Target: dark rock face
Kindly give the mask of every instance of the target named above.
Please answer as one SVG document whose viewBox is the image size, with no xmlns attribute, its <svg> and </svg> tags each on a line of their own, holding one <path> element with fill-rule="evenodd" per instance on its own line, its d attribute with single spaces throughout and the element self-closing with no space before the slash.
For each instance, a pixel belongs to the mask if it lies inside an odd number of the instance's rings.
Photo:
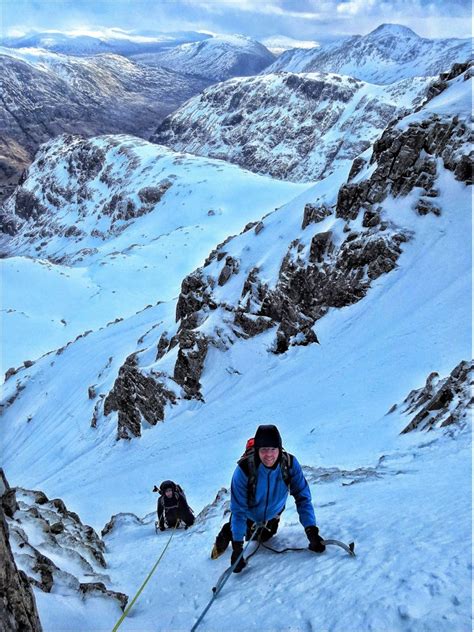
<svg viewBox="0 0 474 632">
<path fill-rule="evenodd" d="M 208 86 L 212 81 L 159 68 L 147 67 L 115 55 L 101 55 L 80 59 L 73 57 L 54 57 L 47 72 L 30 63 L 3 53 L 0 57 L 1 74 L 4 79 L 0 120 L 0 201 L 12 193 L 24 170 L 31 163 L 39 145 L 63 133 L 83 134 L 88 137 L 108 133 L 129 133 L 146 139 L 159 122 L 182 103 Z"/>
<path fill-rule="evenodd" d="M 472 389 L 474 382 L 474 361 L 462 361 L 451 373 L 447 378 L 441 379 L 438 373 L 434 372 L 429 375 L 423 388 L 412 391 L 402 403 L 403 412 L 409 415 L 414 415 L 410 422 L 404 429 L 401 434 L 405 434 L 414 430 L 431 430 L 435 428 L 444 428 L 452 426 L 462 428 L 469 424 L 472 418 L 472 408 L 474 401 L 472 394 Z"/>
<path fill-rule="evenodd" d="M 456 178 L 468 184 L 472 184 L 472 169 L 473 157 L 462 152 L 472 140 L 472 134 L 465 123 L 453 117 L 449 120 L 434 116 L 419 123 L 410 124 L 406 130 L 401 130 L 394 127 L 388 128 L 374 146 L 371 164 L 376 163 L 376 169 L 369 179 L 356 184 L 349 183 L 340 188 L 337 202 L 336 215 L 347 220 L 356 220 L 361 209 L 366 213 L 374 214 L 373 205 L 381 202 L 387 195 L 400 196 L 408 195 L 415 187 L 423 188 L 423 195 L 418 203 L 418 211 L 421 216 L 429 212 L 440 214 L 439 210 L 430 198 L 436 197 L 437 193 L 434 189 L 434 182 L 437 174 L 436 159 L 441 157 L 445 168 L 453 172 Z"/>
<path fill-rule="evenodd" d="M 389 230 L 382 234 L 375 228 L 356 234 L 352 232 L 338 248 L 333 244 L 331 232 L 317 233 L 311 241 L 309 257 L 303 255 L 303 246 L 297 239 L 291 246 L 281 265 L 278 281 L 275 288 L 271 290 L 257 281 L 255 270 L 250 274 L 243 291 L 249 313 L 241 302 L 235 321 L 247 336 L 251 336 L 277 324 L 275 352 L 284 352 L 293 344 L 303 345 L 318 341 L 312 328 L 317 320 L 326 314 L 331 307 L 341 307 L 355 303 L 365 296 L 373 280 L 393 269 L 401 252 L 400 244 L 409 238 L 401 231 Z M 247 296 L 251 287 L 253 291 L 252 296 Z"/>
<path fill-rule="evenodd" d="M 304 208 L 304 218 L 303 216 L 302 230 L 312 223 L 317 223 L 322 221 L 332 213 L 331 209 L 327 208 L 323 205 L 324 206 L 317 206 L 311 203 L 307 203 Z"/>
<path fill-rule="evenodd" d="M 151 425 L 155 425 L 164 419 L 164 408 L 167 403 L 175 403 L 176 399 L 175 394 L 153 378 L 145 376 L 138 370 L 136 356 L 132 353 L 121 367 L 113 388 L 104 400 L 104 414 L 108 415 L 113 411 L 118 411 L 118 424 L 117 439 L 128 439 L 132 437 L 141 435 L 142 418 Z"/>
<path fill-rule="evenodd" d="M 0 629 L 6 632 L 41 632 L 42 628 L 39 618 L 33 591 L 24 572 L 18 569 L 13 556 L 10 544 L 10 534 L 5 515 L 10 515 L 12 509 L 16 510 L 16 501 L 2 470 L 0 470 L 1 497 L 0 512 L 0 557 L 1 561 L 0 572 Z"/>
<path fill-rule="evenodd" d="M 193 398 L 202 399 L 200 391 L 201 385 L 199 381 L 204 365 L 204 361 L 206 357 L 208 348 L 208 341 L 207 337 L 193 330 L 182 329 L 178 335 L 179 347 L 177 360 L 175 365 L 173 378 L 177 383 L 183 387 L 186 398 Z"/>
</svg>

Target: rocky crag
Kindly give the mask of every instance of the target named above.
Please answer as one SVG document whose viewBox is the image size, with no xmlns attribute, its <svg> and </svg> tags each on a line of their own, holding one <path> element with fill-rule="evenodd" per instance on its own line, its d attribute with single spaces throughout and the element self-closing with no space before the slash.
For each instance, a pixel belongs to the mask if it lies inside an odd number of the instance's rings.
<svg viewBox="0 0 474 632">
<path fill-rule="evenodd" d="M 410 239 L 411 233 L 398 224 L 396 213 L 388 212 L 387 201 L 396 199 L 398 206 L 408 207 L 421 218 L 428 213 L 439 215 L 443 210 L 437 200 L 439 193 L 436 183 L 441 170 L 447 170 L 459 181 L 472 185 L 472 133 L 465 116 L 440 115 L 436 97 L 443 93 L 443 86 L 438 86 L 425 106 L 417 113 L 391 125 L 374 144 L 372 151 L 354 161 L 348 180 L 339 190 L 336 196 L 308 201 L 304 206 L 279 209 L 256 224 L 249 224 L 239 236 L 228 239 L 211 253 L 203 266 L 184 279 L 177 305 L 175 330 L 162 334 L 156 348 L 156 363 L 145 372 L 155 381 L 152 391 L 159 393 L 160 415 L 165 402 L 174 403 L 178 397 L 203 399 L 200 380 L 210 345 L 223 351 L 238 338 L 249 338 L 270 329 L 275 331 L 271 352 L 284 353 L 292 346 L 318 342 L 314 324 L 332 308 L 339 308 L 357 302 L 365 296 L 374 280 L 395 268 L 404 243 Z M 140 405 L 135 404 L 137 390 L 140 386 L 140 351 L 133 357 L 133 378 L 125 384 L 119 377 L 108 397 L 109 401 L 122 402 L 119 429 L 119 437 L 139 435 Z M 460 65 L 444 81 L 446 86 L 456 90 L 471 78 L 470 67 Z M 280 259 L 279 265 L 274 265 L 275 277 L 259 265 L 268 251 L 268 258 Z M 292 238 L 290 244 L 275 246 L 279 234 Z M 168 366 L 175 365 L 172 373 L 160 369 L 161 364 Z M 300 222 L 293 220 L 298 207 L 301 211 Z M 135 421 L 124 425 L 125 415 Z M 173 392 L 172 396 L 166 395 L 165 388 Z"/>
<path fill-rule="evenodd" d="M 107 589 L 106 584 L 111 581 L 106 572 L 105 545 L 92 527 L 83 524 L 77 514 L 69 510 L 61 499 L 48 499 L 43 492 L 18 488 L 10 489 L 4 480 L 4 491 L 2 499 L 3 510 L 6 515 L 3 533 L 10 533 L 4 545 L 11 548 L 16 564 L 20 570 L 17 574 L 19 578 L 15 583 L 11 578 L 11 588 L 7 594 L 11 609 L 14 604 L 20 614 L 20 627 L 7 629 L 30 630 L 42 630 L 37 618 L 31 586 L 48 593 L 53 590 L 85 599 L 90 595 L 114 600 L 124 610 L 128 599 L 126 595 Z M 5 572 L 13 578 L 13 565 L 9 564 Z"/>
<path fill-rule="evenodd" d="M 474 402 L 472 391 L 474 383 L 474 360 L 460 362 L 447 377 L 443 378 L 436 372 L 432 372 L 428 377 L 425 384 L 422 388 L 411 391 L 402 404 L 393 406 L 389 413 L 399 410 L 406 416 L 411 417 L 410 421 L 402 431 L 401 435 L 416 430 L 427 431 L 437 428 L 465 428 L 472 420 L 472 409 Z"/>
<path fill-rule="evenodd" d="M 14 491 L 10 488 L 2 470 L 0 468 L 0 557 L 2 561 L 0 573 L 0 630 L 7 632 L 41 632 L 42 628 L 38 614 L 33 590 L 24 571 L 18 569 L 10 545 L 10 532 L 6 518 L 12 519 L 18 508 Z"/>
</svg>

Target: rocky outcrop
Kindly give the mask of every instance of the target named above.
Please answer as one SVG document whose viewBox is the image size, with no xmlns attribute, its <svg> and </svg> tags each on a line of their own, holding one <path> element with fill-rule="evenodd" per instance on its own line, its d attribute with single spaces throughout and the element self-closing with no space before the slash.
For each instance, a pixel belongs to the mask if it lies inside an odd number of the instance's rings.
<svg viewBox="0 0 474 632">
<path fill-rule="evenodd" d="M 109 415 L 113 411 L 118 411 L 117 439 L 127 439 L 141 435 L 142 419 L 151 425 L 155 425 L 164 419 L 164 410 L 167 403 L 175 403 L 176 399 L 174 392 L 166 388 L 163 384 L 152 377 L 143 375 L 139 370 L 137 364 L 136 354 L 131 354 L 120 369 L 119 374 L 112 389 L 104 400 L 103 406 L 105 415 Z"/>
<path fill-rule="evenodd" d="M 426 120 L 410 124 L 406 130 L 395 127 L 389 128 L 375 144 L 370 164 L 377 164 L 371 177 L 358 183 L 348 183 L 340 188 L 336 210 L 336 216 L 348 220 L 355 220 L 361 211 L 365 214 L 364 222 L 368 221 L 369 215 L 373 215 L 375 208 L 390 194 L 396 197 L 408 195 L 416 186 L 422 190 L 417 209 L 421 216 L 429 212 L 440 214 L 434 200 L 438 194 L 434 185 L 437 173 L 437 158 L 441 158 L 446 169 L 453 171 L 456 178 L 468 184 L 472 184 L 472 156 L 463 152 L 472 139 L 472 134 L 464 122 L 453 117 L 449 120 L 441 119 L 438 115 Z"/>
<path fill-rule="evenodd" d="M 292 345 L 303 345 L 318 341 L 312 326 L 332 307 L 338 308 L 355 303 L 365 296 L 373 280 L 393 269 L 401 252 L 400 245 L 408 240 L 408 233 L 387 226 L 382 233 L 378 226 L 359 232 L 351 232 L 340 246 L 334 245 L 331 232 L 316 233 L 311 242 L 309 254 L 304 254 L 304 245 L 297 240 L 291 246 L 282 263 L 275 290 L 259 286 L 260 300 L 254 294 L 251 309 L 248 299 L 246 305 L 247 315 L 267 318 L 266 327 L 278 325 L 274 350 L 278 353 L 284 352 Z M 241 310 L 238 321 L 247 335 L 254 335 L 254 329 L 246 327 L 245 312 Z"/>
<path fill-rule="evenodd" d="M 75 595 L 85 599 L 90 594 L 99 595 L 116 600 L 123 610 L 129 598 L 124 594 L 109 590 L 106 585 L 110 580 L 106 572 L 105 545 L 92 527 L 83 524 L 77 514 L 69 510 L 60 498 L 49 500 L 43 492 L 18 488 L 13 489 L 17 509 L 7 518 L 11 545 L 16 562 L 26 582 L 47 594 L 56 589 L 67 595 Z M 34 606 L 29 601 L 27 613 L 35 613 Z M 20 627 L 11 629 L 37 630 L 41 627 Z"/>
<path fill-rule="evenodd" d="M 24 572 L 18 569 L 13 556 L 10 544 L 10 533 L 5 515 L 11 518 L 17 507 L 14 492 L 10 488 L 2 470 L 0 470 L 0 557 L 1 561 L 0 574 L 0 630 L 7 632 L 41 632 L 42 628 L 39 618 L 33 591 Z"/>
<path fill-rule="evenodd" d="M 462 428 L 469 424 L 472 418 L 472 408 L 474 401 L 472 394 L 472 390 L 474 383 L 474 360 L 460 362 L 447 378 L 443 378 L 435 371 L 428 376 L 424 387 L 411 391 L 400 407 L 403 413 L 408 416 L 413 416 L 407 426 L 402 431 L 401 435 L 416 430 L 431 430 L 435 428 L 457 427 Z M 398 406 L 389 411 L 393 412 Z"/>
<path fill-rule="evenodd" d="M 37 154 L 33 172 L 41 182 L 41 186 L 32 186 L 30 177 L 18 187 L 0 212 L 0 231 L 12 237 L 19 235 L 19 242 L 39 242 L 35 249 L 38 254 L 56 237 L 62 236 L 71 242 L 79 244 L 86 238 L 103 240 L 124 230 L 127 223 L 153 211 L 173 184 L 171 180 L 165 177 L 152 185 L 133 190 L 126 187 L 126 175 L 133 176 L 134 170 L 139 170 L 141 161 L 132 148 L 122 137 L 89 140 L 80 136 L 64 135 L 50 144 L 43 146 Z M 126 174 L 111 163 L 110 155 L 116 153 L 126 164 Z M 65 216 L 59 211 L 67 205 L 76 212 Z M 96 222 L 88 222 L 89 215 L 95 215 L 102 229 L 96 228 Z M 81 257 L 93 253 L 92 249 L 80 249 Z M 75 217 L 76 223 L 70 224 L 71 216 Z M 67 184 L 63 184 L 66 175 Z M 55 261 L 61 261 L 59 256 Z"/>
</svg>

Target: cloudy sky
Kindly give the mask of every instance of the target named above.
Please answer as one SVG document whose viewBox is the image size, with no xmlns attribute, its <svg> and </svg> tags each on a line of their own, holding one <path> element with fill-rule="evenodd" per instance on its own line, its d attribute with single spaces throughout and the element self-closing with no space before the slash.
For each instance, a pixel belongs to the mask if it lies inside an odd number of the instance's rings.
<svg viewBox="0 0 474 632">
<path fill-rule="evenodd" d="M 466 0 L 1 0 L 1 31 L 4 36 L 32 30 L 55 30 L 96 29 L 100 27 L 115 27 L 145 31 L 203 30 L 220 33 L 240 33 L 260 40 L 281 34 L 299 40 L 306 39 L 322 42 L 353 34 L 366 34 L 382 23 L 390 22 L 407 25 L 424 37 L 467 37 L 471 35 L 471 0 Z"/>
</svg>

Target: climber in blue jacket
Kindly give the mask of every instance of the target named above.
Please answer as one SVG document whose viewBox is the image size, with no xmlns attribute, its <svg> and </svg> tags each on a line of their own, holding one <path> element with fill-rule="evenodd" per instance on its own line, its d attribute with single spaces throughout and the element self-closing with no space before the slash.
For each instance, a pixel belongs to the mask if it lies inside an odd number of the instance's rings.
<svg viewBox="0 0 474 632">
<path fill-rule="evenodd" d="M 264 525 L 255 536 L 260 543 L 269 540 L 277 531 L 281 514 L 284 509 L 289 493 L 294 497 L 301 524 L 305 529 L 309 542 L 309 550 L 320 553 L 325 551 L 325 544 L 319 533 L 312 504 L 310 489 L 297 459 L 283 450 L 280 433 L 275 425 L 262 425 L 257 428 L 253 443 L 239 461 L 233 475 L 231 489 L 231 520 L 223 526 L 216 539 L 211 556 L 214 560 L 224 552 L 231 540 L 233 550 L 231 560 L 232 564 L 237 560 L 243 549 L 244 536 L 249 540 L 257 525 Z M 244 568 L 245 562 L 242 556 L 233 572 L 239 572 Z"/>
</svg>

